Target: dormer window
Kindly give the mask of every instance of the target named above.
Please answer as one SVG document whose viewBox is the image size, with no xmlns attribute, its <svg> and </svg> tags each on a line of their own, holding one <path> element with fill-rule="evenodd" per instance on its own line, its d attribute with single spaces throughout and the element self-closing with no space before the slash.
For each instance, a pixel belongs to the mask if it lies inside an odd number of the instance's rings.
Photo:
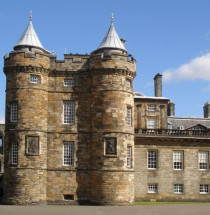
<svg viewBox="0 0 210 215">
<path fill-rule="evenodd" d="M 37 84 L 39 83 L 40 77 L 41 76 L 35 75 L 30 75 L 30 83 Z"/>
</svg>

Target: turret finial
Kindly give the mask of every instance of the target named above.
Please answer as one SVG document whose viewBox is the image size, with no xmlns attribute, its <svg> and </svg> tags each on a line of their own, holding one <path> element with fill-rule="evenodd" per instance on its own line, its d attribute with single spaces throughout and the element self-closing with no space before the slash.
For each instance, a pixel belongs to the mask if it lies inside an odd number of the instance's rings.
<svg viewBox="0 0 210 215">
<path fill-rule="evenodd" d="M 114 18 L 113 12 L 111 15 L 111 22 L 113 22 Z"/>
<path fill-rule="evenodd" d="M 30 14 L 29 17 L 31 21 L 32 18 L 32 10 L 30 10 Z"/>
</svg>

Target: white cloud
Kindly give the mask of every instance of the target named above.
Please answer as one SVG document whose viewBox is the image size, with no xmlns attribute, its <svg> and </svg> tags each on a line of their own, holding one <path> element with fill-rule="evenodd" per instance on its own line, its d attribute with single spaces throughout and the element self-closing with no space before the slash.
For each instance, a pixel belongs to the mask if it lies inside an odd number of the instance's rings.
<svg viewBox="0 0 210 215">
<path fill-rule="evenodd" d="M 204 80 L 210 80 L 210 53 L 208 53 L 206 54 L 201 56 L 194 59 L 188 63 L 184 64 L 177 68 L 173 69 L 168 69 L 163 72 L 163 81 L 168 82 L 176 80 L 178 81 L 185 80 L 193 80 L 197 79 Z"/>
<path fill-rule="evenodd" d="M 5 116 L 1 114 L 0 115 L 0 124 L 4 124 L 5 122 Z"/>
</svg>

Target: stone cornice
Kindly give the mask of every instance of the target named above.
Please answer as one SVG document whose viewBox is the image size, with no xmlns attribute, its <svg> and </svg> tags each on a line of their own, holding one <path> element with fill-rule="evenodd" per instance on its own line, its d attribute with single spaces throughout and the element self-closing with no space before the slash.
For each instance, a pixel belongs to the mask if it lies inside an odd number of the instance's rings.
<svg viewBox="0 0 210 215">
<path fill-rule="evenodd" d="M 27 66 L 16 66 L 4 67 L 4 73 L 6 74 L 10 72 L 18 72 L 29 73 L 33 72 L 42 73 L 46 75 L 48 75 L 48 74 L 50 71 L 50 69 L 45 68 L 36 66 L 32 66 L 31 65 Z"/>
<path fill-rule="evenodd" d="M 131 71 L 127 69 L 110 68 L 97 68 L 99 69 L 94 69 L 80 70 L 80 72 L 88 72 L 90 74 L 96 76 L 94 75 L 98 75 L 107 74 L 105 75 L 114 74 L 128 76 L 130 76 L 134 78 L 135 78 L 136 74 L 136 71 Z"/>
</svg>

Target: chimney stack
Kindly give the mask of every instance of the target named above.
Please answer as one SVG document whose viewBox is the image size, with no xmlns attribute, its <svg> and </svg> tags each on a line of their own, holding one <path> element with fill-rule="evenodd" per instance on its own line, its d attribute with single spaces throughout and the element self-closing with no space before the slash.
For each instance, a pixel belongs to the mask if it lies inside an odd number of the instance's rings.
<svg viewBox="0 0 210 215">
<path fill-rule="evenodd" d="M 170 100 L 167 106 L 167 116 L 175 116 L 175 105 L 173 101 L 171 100 Z"/>
<path fill-rule="evenodd" d="M 162 97 L 162 76 L 159 72 L 154 78 L 154 82 L 155 92 L 155 97 Z"/>
<path fill-rule="evenodd" d="M 210 102 L 206 102 L 204 105 L 203 109 L 204 113 L 204 118 L 210 118 Z"/>
</svg>

